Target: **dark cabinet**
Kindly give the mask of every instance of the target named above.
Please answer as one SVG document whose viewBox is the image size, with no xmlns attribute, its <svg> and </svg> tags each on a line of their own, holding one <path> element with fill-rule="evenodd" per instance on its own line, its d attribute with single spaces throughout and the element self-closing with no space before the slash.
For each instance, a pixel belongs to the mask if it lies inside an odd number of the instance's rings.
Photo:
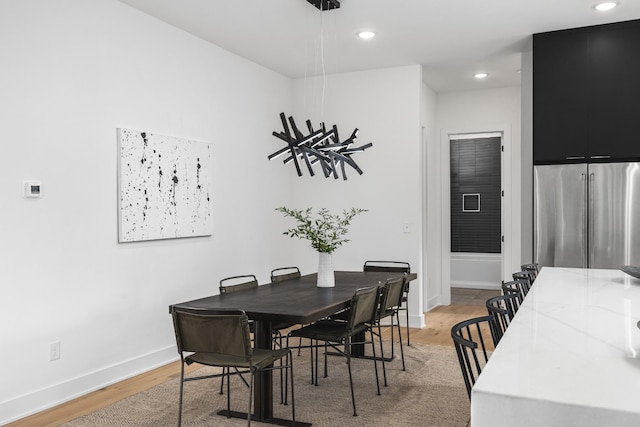
<svg viewBox="0 0 640 427">
<path fill-rule="evenodd" d="M 534 35 L 534 107 L 533 112 L 534 162 L 538 164 L 633 160 L 640 160 L 640 20 L 539 34 Z"/>
</svg>

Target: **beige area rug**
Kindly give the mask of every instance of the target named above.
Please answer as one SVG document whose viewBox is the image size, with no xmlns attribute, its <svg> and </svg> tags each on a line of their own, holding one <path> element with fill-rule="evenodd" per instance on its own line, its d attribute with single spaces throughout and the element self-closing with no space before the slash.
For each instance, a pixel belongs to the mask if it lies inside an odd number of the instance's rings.
<svg viewBox="0 0 640 427">
<path fill-rule="evenodd" d="M 465 427 L 469 419 L 469 404 L 454 347 L 420 346 L 405 347 L 406 371 L 402 371 L 399 357 L 387 364 L 388 387 L 381 386 L 381 396 L 376 394 L 372 360 L 358 359 L 352 361 L 358 416 L 353 417 L 346 363 L 342 357 L 329 357 L 329 378 L 321 378 L 317 387 L 310 384 L 309 353 L 305 352 L 299 357 L 294 355 L 296 406 L 296 418 L 320 427 L 377 426 L 422 426 Z M 92 426 L 129 427 L 156 427 L 177 425 L 179 382 L 176 378 L 90 414 L 66 423 L 64 427 Z M 246 421 L 217 415 L 217 410 L 226 409 L 226 395 L 219 395 L 219 378 L 186 383 L 184 408 L 182 425 L 186 427 L 203 426 L 244 426 Z M 237 377 L 232 379 L 231 410 L 246 411 L 248 390 Z M 291 419 L 291 407 L 279 404 L 279 375 L 274 370 L 274 399 L 274 417 Z M 212 368 L 205 367 L 194 373 L 213 372 Z M 252 421 L 252 425 L 263 426 L 268 424 Z M 383 371 L 379 365 L 381 381 Z"/>
</svg>

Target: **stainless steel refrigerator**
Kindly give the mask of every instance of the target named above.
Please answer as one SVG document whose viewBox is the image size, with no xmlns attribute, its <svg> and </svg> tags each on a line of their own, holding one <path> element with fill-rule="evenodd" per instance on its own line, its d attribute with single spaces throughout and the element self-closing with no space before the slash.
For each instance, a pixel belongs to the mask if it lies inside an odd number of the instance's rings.
<svg viewBox="0 0 640 427">
<path fill-rule="evenodd" d="M 597 163 L 591 164 L 542 165 L 534 166 L 534 258 L 542 266 L 605 268 L 616 268 L 626 265 L 640 266 L 640 163 Z"/>
</svg>

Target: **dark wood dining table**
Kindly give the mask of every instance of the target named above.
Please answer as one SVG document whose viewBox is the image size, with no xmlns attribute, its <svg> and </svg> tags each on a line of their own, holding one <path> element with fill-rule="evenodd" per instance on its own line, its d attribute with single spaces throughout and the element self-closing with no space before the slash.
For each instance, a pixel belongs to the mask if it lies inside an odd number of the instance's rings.
<svg viewBox="0 0 640 427">
<path fill-rule="evenodd" d="M 175 307 L 188 308 L 224 309 L 229 308 L 244 310 L 249 318 L 254 321 L 254 346 L 260 348 L 271 348 L 273 328 L 275 324 L 309 324 L 349 307 L 351 299 L 356 289 L 384 284 L 387 279 L 400 276 L 400 273 L 349 271 L 335 271 L 335 287 L 328 288 L 316 287 L 317 275 L 312 274 L 276 283 L 271 283 L 239 292 L 215 295 L 172 305 L 170 311 Z M 255 376 L 254 399 L 254 419 L 262 422 L 279 425 L 290 425 L 292 421 L 273 418 L 272 371 L 263 371 Z M 246 417 L 246 413 L 234 412 L 231 416 Z M 296 425 L 308 426 L 311 424 L 296 421 Z M 417 277 L 415 273 L 411 273 L 408 280 L 413 280 Z M 227 410 L 218 412 L 227 416 Z"/>
</svg>

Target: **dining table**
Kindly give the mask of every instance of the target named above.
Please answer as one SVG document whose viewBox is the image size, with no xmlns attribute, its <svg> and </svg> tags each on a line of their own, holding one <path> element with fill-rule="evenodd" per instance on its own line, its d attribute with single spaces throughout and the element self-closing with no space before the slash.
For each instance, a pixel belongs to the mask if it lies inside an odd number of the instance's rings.
<svg viewBox="0 0 640 427">
<path fill-rule="evenodd" d="M 354 292 L 359 288 L 383 285 L 388 279 L 402 276 L 403 273 L 351 271 L 335 271 L 335 287 L 317 287 L 317 274 L 310 274 L 274 283 L 270 283 L 237 292 L 213 295 L 189 301 L 174 304 L 169 307 L 170 312 L 174 307 L 185 308 L 216 309 L 242 309 L 254 323 L 254 346 L 258 348 L 273 348 L 273 325 L 288 324 L 307 324 L 317 321 L 349 307 Z M 278 425 L 291 425 L 291 420 L 273 418 L 273 378 L 270 369 L 256 373 L 254 388 L 254 411 L 252 419 L 266 423 Z M 218 414 L 246 419 L 247 413 L 222 410 Z M 308 422 L 296 421 L 296 426 L 311 426 Z M 414 273 L 409 273 L 408 280 L 415 280 L 418 276 Z"/>
<path fill-rule="evenodd" d="M 617 269 L 602 269 L 543 267 L 500 341 L 477 379 L 471 394 L 471 426 L 476 427 L 527 426 L 564 427 L 569 426 L 592 427 L 610 426 L 623 427 L 640 426 L 640 330 L 637 326 L 640 316 L 640 280 Z"/>
</svg>

